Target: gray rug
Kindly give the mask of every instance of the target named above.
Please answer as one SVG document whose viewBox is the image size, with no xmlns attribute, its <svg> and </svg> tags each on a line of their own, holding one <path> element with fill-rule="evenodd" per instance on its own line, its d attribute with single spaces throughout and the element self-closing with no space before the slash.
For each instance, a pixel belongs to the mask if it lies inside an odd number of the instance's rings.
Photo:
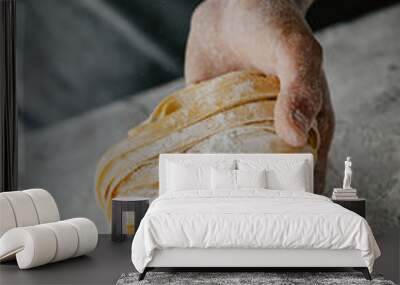
<svg viewBox="0 0 400 285">
<path fill-rule="evenodd" d="M 221 284 L 225 285 L 242 284 L 265 284 L 270 285 L 315 284 L 342 285 L 353 284 L 396 285 L 392 281 L 384 280 L 382 276 L 378 275 L 373 275 L 373 281 L 366 280 L 361 273 L 355 272 L 321 272 L 317 273 L 307 272 L 230 272 L 178 272 L 174 273 L 166 272 L 148 272 L 144 280 L 138 281 L 138 273 L 134 273 L 122 274 L 116 285 L 131 285 L 138 284 L 142 285 L 149 284 L 155 284 L 159 285 L 168 284 L 174 285 L 193 284 L 211 284 L 216 285 Z"/>
</svg>

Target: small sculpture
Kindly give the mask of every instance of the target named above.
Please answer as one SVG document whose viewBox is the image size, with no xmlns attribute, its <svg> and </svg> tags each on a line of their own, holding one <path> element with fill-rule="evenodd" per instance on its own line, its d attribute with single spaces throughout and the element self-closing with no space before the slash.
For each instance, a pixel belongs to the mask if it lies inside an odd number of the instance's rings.
<svg viewBox="0 0 400 285">
<path fill-rule="evenodd" d="M 347 158 L 344 164 L 345 165 L 344 176 L 343 185 L 343 189 L 352 189 L 351 184 L 352 171 L 351 166 L 352 166 L 351 157 L 347 157 Z"/>
</svg>

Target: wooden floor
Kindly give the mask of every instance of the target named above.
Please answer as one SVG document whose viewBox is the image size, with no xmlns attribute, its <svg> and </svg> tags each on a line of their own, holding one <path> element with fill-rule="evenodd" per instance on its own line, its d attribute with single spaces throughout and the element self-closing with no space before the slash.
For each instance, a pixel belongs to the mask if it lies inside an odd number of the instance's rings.
<svg viewBox="0 0 400 285">
<path fill-rule="evenodd" d="M 121 274 L 125 272 L 133 272 L 134 268 L 131 262 L 130 255 L 130 249 L 131 243 L 129 240 L 119 243 L 112 242 L 110 235 L 100 235 L 98 245 L 95 251 L 88 255 L 28 270 L 19 270 L 15 262 L 11 262 L 0 264 L 0 284 L 5 285 L 28 284 L 115 284 Z M 400 234 L 398 232 L 382 235 L 384 236 L 376 236 L 379 245 L 382 251 L 382 257 L 376 261 L 374 272 L 384 274 L 385 278 L 393 281 L 398 284 L 400 280 Z"/>
</svg>

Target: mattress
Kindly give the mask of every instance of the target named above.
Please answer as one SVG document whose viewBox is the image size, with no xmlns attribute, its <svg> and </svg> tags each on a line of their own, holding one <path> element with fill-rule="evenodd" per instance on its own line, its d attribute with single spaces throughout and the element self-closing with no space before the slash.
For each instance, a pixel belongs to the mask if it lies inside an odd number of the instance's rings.
<svg viewBox="0 0 400 285">
<path fill-rule="evenodd" d="M 334 203 L 326 197 L 310 193 L 297 191 L 285 191 L 258 189 L 242 189 L 238 191 L 221 191 L 210 193 L 196 190 L 191 190 L 167 193 L 154 200 L 139 227 L 132 244 L 132 261 L 136 269 L 140 272 L 152 261 L 156 250 L 176 248 L 184 249 L 315 249 L 350 250 L 359 250 L 367 267 L 372 271 L 374 260 L 381 254 L 371 230 L 364 218 Z"/>
</svg>

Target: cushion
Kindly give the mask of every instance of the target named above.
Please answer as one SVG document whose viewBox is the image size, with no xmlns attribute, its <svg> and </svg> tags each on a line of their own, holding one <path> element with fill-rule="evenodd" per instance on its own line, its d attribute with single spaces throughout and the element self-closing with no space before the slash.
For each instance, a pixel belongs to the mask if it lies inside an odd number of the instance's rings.
<svg viewBox="0 0 400 285">
<path fill-rule="evenodd" d="M 54 222 L 60 220 L 60 216 L 59 213 L 58 208 L 54 199 L 51 194 L 47 191 L 43 189 L 29 189 L 21 192 L 29 195 L 33 202 L 38 216 L 38 220 L 39 224 Z"/>
<path fill-rule="evenodd" d="M 12 207 L 9 201 L 3 196 L 2 196 L 0 192 L 0 237 L 7 231 L 10 229 L 14 228 L 17 226 Z"/>
<path fill-rule="evenodd" d="M 168 191 L 181 191 L 197 189 L 210 189 L 211 187 L 210 168 L 206 166 L 202 167 L 203 166 L 183 165 L 169 162 L 167 172 L 167 187 Z"/>
<path fill-rule="evenodd" d="M 267 173 L 265 169 L 261 170 L 237 170 L 236 173 L 237 189 L 243 188 L 267 188 Z"/>
<path fill-rule="evenodd" d="M 34 225 L 36 226 L 20 227 L 14 228 L 6 232 L 0 239 L 0 261 L 13 259 L 16 258 L 18 265 L 20 269 L 26 269 L 42 265 L 51 262 L 57 251 L 57 240 L 52 230 L 42 225 Z"/>
<path fill-rule="evenodd" d="M 272 161 L 268 161 L 260 160 L 254 159 L 256 160 L 238 160 L 238 166 L 239 170 L 261 170 L 265 169 L 267 172 L 267 188 L 274 190 L 304 191 L 309 188 L 308 173 L 309 170 L 305 161 L 301 160 L 295 161 L 278 161 L 280 160 Z"/>
<path fill-rule="evenodd" d="M 73 226 L 78 234 L 79 240 L 78 246 L 75 253 L 73 257 L 79 256 L 87 253 L 95 249 L 98 239 L 98 235 L 97 228 L 94 223 L 90 220 L 85 218 L 75 218 L 73 219 L 65 220 L 64 222 L 69 224 Z"/>
<path fill-rule="evenodd" d="M 293 163 L 289 165 L 285 168 L 285 167 L 280 168 L 270 169 L 267 173 L 268 188 L 272 189 L 283 190 L 302 191 L 306 191 L 307 187 L 307 179 L 308 177 L 306 169 L 306 165 L 304 161 L 303 162 Z"/>
<path fill-rule="evenodd" d="M 0 239 L 0 261 L 7 260 L 15 256 L 20 269 L 27 269 L 73 257 L 85 254 L 91 251 L 96 247 L 98 239 L 98 234 L 96 226 L 90 220 L 83 218 L 76 218 L 57 222 L 24 227 L 19 227 L 8 230 Z"/>
<path fill-rule="evenodd" d="M 79 240 L 78 232 L 74 229 L 72 225 L 66 221 L 60 221 L 58 222 L 44 224 L 44 228 L 45 227 L 49 228 L 56 238 L 57 242 L 60 246 L 58 246 L 55 255 L 50 262 L 55 262 L 69 258 L 74 256 L 77 251 Z"/>
<path fill-rule="evenodd" d="M 29 195 L 21 191 L 14 191 L 10 192 L 4 192 L 0 195 L 7 199 L 10 204 L 12 209 L 15 216 L 16 225 L 19 227 L 24 226 L 29 226 L 38 224 L 39 222 L 38 216 L 33 202 Z"/>
<path fill-rule="evenodd" d="M 33 225 L 58 221 L 60 218 L 58 208 L 51 194 L 45 190 L 41 189 L 28 189 L 30 190 L 18 191 L 13 191 L 0 193 L 0 213 L 2 218 L 0 220 L 0 237 L 8 230 L 15 227 L 31 226 Z"/>
<path fill-rule="evenodd" d="M 211 173 L 211 179 L 212 187 L 211 185 L 212 190 L 224 189 L 227 190 L 235 190 L 236 188 L 236 170 L 224 169 L 218 169 L 212 168 Z"/>
</svg>

